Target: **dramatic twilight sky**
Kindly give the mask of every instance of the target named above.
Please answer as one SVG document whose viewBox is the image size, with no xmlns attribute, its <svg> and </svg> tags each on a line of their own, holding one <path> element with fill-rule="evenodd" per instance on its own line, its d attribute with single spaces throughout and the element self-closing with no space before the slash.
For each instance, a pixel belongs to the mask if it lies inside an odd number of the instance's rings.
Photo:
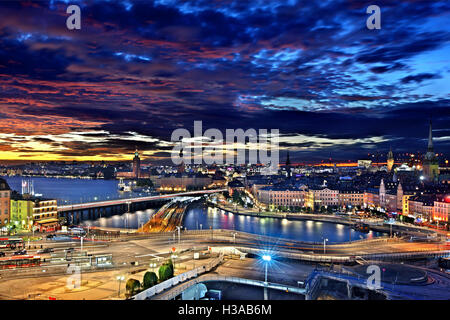
<svg viewBox="0 0 450 320">
<path fill-rule="evenodd" d="M 0 1 L 0 159 L 108 160 L 129 159 L 136 145 L 147 160 L 160 162 L 169 157 L 171 132 L 177 128 L 186 128 L 191 131 L 195 120 L 203 120 L 203 128 L 234 129 L 239 128 L 280 129 L 282 153 L 289 149 L 294 162 L 327 158 L 356 159 L 378 151 L 385 152 L 392 146 L 394 152 L 425 151 L 429 119 L 432 115 L 436 151 L 448 156 L 450 148 L 450 2 L 402 0 L 382 1 L 302 1 L 238 0 L 72 1 Z M 81 30 L 67 30 L 66 25 L 66 8 L 70 3 L 81 6 Z M 366 29 L 366 9 L 371 3 L 381 6 L 381 30 Z"/>
</svg>

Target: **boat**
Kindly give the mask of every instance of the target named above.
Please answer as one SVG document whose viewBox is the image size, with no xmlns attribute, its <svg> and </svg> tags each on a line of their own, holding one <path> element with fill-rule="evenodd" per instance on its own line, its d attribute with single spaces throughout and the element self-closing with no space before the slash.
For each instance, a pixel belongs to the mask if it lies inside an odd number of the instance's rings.
<svg viewBox="0 0 450 320">
<path fill-rule="evenodd" d="M 353 227 L 354 230 L 361 232 L 368 233 L 370 230 L 369 225 L 362 223 L 356 223 Z"/>
<path fill-rule="evenodd" d="M 119 191 L 127 192 L 131 192 L 132 190 L 132 186 L 131 181 L 128 185 L 124 183 L 124 182 L 123 178 L 120 178 L 120 180 L 118 184 L 118 187 Z"/>
</svg>

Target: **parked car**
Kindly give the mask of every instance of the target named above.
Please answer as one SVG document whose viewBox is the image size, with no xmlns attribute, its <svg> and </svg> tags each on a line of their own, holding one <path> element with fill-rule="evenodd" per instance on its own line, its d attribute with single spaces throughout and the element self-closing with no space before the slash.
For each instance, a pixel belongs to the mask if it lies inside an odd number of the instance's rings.
<svg viewBox="0 0 450 320">
<path fill-rule="evenodd" d="M 21 250 L 16 251 L 15 250 L 14 255 L 25 255 L 27 254 L 27 250 L 23 249 Z"/>
<path fill-rule="evenodd" d="M 5 252 L 0 252 L 0 257 L 5 257 L 6 256 Z"/>
</svg>

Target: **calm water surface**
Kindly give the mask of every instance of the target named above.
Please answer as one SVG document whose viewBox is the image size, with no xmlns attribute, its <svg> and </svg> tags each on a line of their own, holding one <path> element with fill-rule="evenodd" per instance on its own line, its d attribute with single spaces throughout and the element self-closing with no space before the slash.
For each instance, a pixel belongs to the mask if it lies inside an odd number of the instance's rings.
<svg viewBox="0 0 450 320">
<path fill-rule="evenodd" d="M 207 229 L 211 227 L 215 229 L 229 229 L 276 237 L 306 241 L 321 242 L 325 237 L 330 242 L 342 242 L 374 237 L 382 235 L 381 233 L 375 232 L 364 233 L 353 230 L 345 225 L 323 222 L 289 220 L 285 219 L 253 217 L 234 214 L 225 212 L 218 209 L 197 206 L 190 209 L 186 212 L 183 224 L 188 230 L 197 229 Z M 34 177 L 33 180 L 35 192 L 41 194 L 45 197 L 58 199 L 59 204 L 64 204 L 143 196 L 146 193 L 125 193 L 117 190 L 118 180 L 95 180 L 58 178 Z M 148 210 L 122 214 L 109 217 L 104 217 L 94 220 L 85 220 L 81 223 L 86 226 L 92 226 L 136 229 L 149 220 L 155 209 Z M 22 177 L 5 177 L 11 188 L 20 192 L 21 188 Z"/>
</svg>

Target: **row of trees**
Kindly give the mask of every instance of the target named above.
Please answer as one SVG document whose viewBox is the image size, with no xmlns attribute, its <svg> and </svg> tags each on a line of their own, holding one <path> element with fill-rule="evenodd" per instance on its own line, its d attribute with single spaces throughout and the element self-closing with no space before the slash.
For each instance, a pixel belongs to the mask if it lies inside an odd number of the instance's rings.
<svg viewBox="0 0 450 320">
<path fill-rule="evenodd" d="M 133 296 L 142 291 L 150 288 L 157 284 L 167 280 L 174 276 L 174 268 L 172 260 L 168 259 L 158 270 L 159 278 L 155 272 L 148 271 L 143 275 L 142 284 L 139 280 L 131 278 L 127 280 L 126 285 L 126 298 Z"/>
</svg>

